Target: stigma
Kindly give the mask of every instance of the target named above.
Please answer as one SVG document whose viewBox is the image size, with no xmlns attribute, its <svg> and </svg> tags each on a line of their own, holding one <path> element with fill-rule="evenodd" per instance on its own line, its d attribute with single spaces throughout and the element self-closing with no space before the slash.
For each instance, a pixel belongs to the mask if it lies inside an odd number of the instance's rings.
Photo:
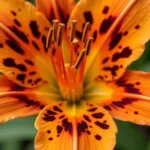
<svg viewBox="0 0 150 150">
<path fill-rule="evenodd" d="M 75 36 L 77 20 L 71 20 L 70 25 L 70 31 L 67 38 L 69 45 L 69 54 L 67 55 L 69 58 L 69 62 L 64 60 L 64 54 L 65 48 L 62 44 L 64 39 L 63 38 L 63 31 L 65 27 L 65 25 L 57 20 L 53 20 L 53 24 L 48 33 L 46 42 L 46 46 L 47 51 L 50 51 L 50 57 L 57 82 L 62 98 L 67 101 L 75 102 L 80 100 L 83 95 L 84 91 L 83 86 L 84 71 L 86 63 L 87 58 L 90 53 L 91 46 L 93 39 L 93 37 L 87 37 L 90 26 L 89 22 L 86 23 L 83 29 L 82 38 L 80 42 Z"/>
</svg>

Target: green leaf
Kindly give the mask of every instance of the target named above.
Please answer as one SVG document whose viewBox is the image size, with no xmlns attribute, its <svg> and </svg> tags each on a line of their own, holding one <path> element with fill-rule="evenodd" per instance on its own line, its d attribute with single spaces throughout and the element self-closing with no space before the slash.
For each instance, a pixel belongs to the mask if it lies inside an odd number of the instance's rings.
<svg viewBox="0 0 150 150">
<path fill-rule="evenodd" d="M 116 121 L 118 127 L 117 142 L 115 150 L 146 150 L 147 145 L 148 141 L 148 140 L 144 134 L 142 134 L 142 132 L 138 129 L 143 126 L 137 126 L 131 123 L 126 122 Z"/>
<path fill-rule="evenodd" d="M 8 140 L 16 139 L 16 140 L 20 139 L 18 140 L 33 140 L 36 134 L 36 129 L 34 127 L 34 123 L 35 117 L 30 117 L 28 118 L 16 119 L 0 125 L 0 142 L 4 142 Z"/>
</svg>

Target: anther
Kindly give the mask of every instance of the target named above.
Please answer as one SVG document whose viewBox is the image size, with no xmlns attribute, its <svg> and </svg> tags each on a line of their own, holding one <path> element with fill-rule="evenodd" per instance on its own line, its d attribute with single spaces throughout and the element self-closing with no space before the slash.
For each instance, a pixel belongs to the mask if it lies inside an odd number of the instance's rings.
<svg viewBox="0 0 150 150">
<path fill-rule="evenodd" d="M 85 48 L 87 57 L 89 55 L 91 47 L 91 45 L 94 39 L 93 37 L 89 37 L 86 43 L 86 47 Z"/>
<path fill-rule="evenodd" d="M 83 60 L 86 53 L 84 49 L 83 52 L 82 50 L 78 58 L 77 59 L 77 60 L 74 66 L 75 69 L 78 69 Z"/>
<path fill-rule="evenodd" d="M 54 20 L 52 21 L 53 25 L 54 32 L 53 36 L 53 40 L 56 41 L 57 39 L 57 30 L 59 21 L 58 20 Z"/>
<path fill-rule="evenodd" d="M 53 31 L 54 31 L 53 28 L 50 28 L 47 36 L 46 43 L 46 48 L 47 50 L 50 46 L 52 41 Z"/>
<path fill-rule="evenodd" d="M 76 28 L 75 30 L 77 21 L 75 20 L 71 20 L 71 24 L 70 37 L 70 41 L 72 42 L 74 38 L 75 32 Z"/>
<path fill-rule="evenodd" d="M 62 37 L 63 29 L 65 26 L 65 24 L 61 23 L 60 22 L 58 29 L 57 38 L 57 42 L 58 46 L 61 46 L 62 41 Z"/>
<path fill-rule="evenodd" d="M 86 40 L 87 34 L 90 28 L 90 24 L 91 23 L 87 22 L 86 23 L 83 30 L 82 38 L 82 42 L 84 42 L 85 44 Z"/>
</svg>

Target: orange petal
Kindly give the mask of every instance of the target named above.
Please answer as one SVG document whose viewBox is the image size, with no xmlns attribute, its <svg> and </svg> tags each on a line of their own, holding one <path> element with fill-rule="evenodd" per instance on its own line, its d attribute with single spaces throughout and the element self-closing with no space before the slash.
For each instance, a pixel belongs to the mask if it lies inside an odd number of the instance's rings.
<svg viewBox="0 0 150 150">
<path fill-rule="evenodd" d="M 21 86 L 28 87 L 34 87 L 46 81 L 52 83 L 53 77 L 53 70 L 50 59 L 49 51 L 46 51 L 45 46 L 45 42 L 46 38 L 50 25 L 49 21 L 46 19 L 42 13 L 37 12 L 33 5 L 23 0 L 5 0 L 7 1 L 0 0 L 0 71 L 4 73 L 7 77 L 17 84 Z"/>
<path fill-rule="evenodd" d="M 44 106 L 44 104 L 35 99 L 35 94 L 31 91 L 30 91 L 25 88 L 19 86 L 15 84 L 9 80 L 4 76 L 0 76 L 0 122 L 5 122 L 7 121 L 15 118 L 29 116 L 39 113 Z M 30 94 L 27 93 L 31 92 L 30 93 Z"/>
<path fill-rule="evenodd" d="M 109 99 L 102 103 L 99 101 L 102 106 L 111 113 L 113 117 L 120 120 L 133 122 L 139 124 L 146 125 L 150 125 L 150 79 L 150 73 L 139 72 L 135 71 L 126 71 L 123 77 L 117 81 L 108 83 L 108 85 L 113 91 L 111 97 L 111 99 Z"/>
<path fill-rule="evenodd" d="M 63 23 L 65 23 L 66 24 L 68 20 L 70 14 L 75 5 L 75 1 L 73 0 L 65 0 L 67 1 L 61 0 L 36 0 L 36 5 L 38 10 L 44 13 L 47 18 L 51 21 L 55 19 L 61 20 L 59 21 Z"/>
<path fill-rule="evenodd" d="M 79 20 L 77 26 L 77 36 L 81 39 L 83 24 L 88 21 L 91 23 L 91 28 L 88 36 L 94 36 L 94 43 L 91 52 L 91 56 L 88 57 L 89 61 L 87 65 L 86 73 L 89 78 L 89 72 L 93 72 L 91 73 L 92 79 L 95 74 L 99 74 L 104 80 L 109 80 L 118 79 L 124 72 L 127 66 L 133 61 L 140 57 L 144 49 L 144 44 L 148 41 L 150 33 L 149 27 L 150 25 L 150 13 L 149 9 L 150 5 L 150 0 L 131 0 L 123 1 L 115 0 L 117 1 L 107 0 L 95 0 L 94 2 L 89 0 L 83 0 L 78 3 L 72 13 L 71 19 Z M 95 51 L 95 54 L 92 54 L 92 51 Z M 92 67 L 92 71 L 90 70 Z"/>
<path fill-rule="evenodd" d="M 64 150 L 85 150 L 83 149 L 90 150 L 96 150 L 103 149 L 108 150 L 113 149 L 113 148 L 115 144 L 115 135 L 117 131 L 116 125 L 107 111 L 101 107 L 97 106 L 98 105 L 86 104 L 84 103 L 83 105 L 77 106 L 74 105 L 73 107 L 60 102 L 55 105 L 50 105 L 44 108 L 41 112 L 37 118 L 35 125 L 38 130 L 38 133 L 35 140 L 35 149 L 38 150 L 43 150 L 48 149 L 55 150 L 59 149 Z"/>
<path fill-rule="evenodd" d="M 24 117 L 34 115 L 38 113 L 47 105 L 57 101 L 57 99 L 61 99 L 56 95 L 51 93 L 55 89 L 52 89 L 48 86 L 50 85 L 44 85 L 38 88 L 34 89 L 30 89 L 19 86 L 15 84 L 4 76 L 5 75 L 1 75 L 0 78 L 0 122 L 5 122 L 12 119 L 20 117 Z"/>
</svg>

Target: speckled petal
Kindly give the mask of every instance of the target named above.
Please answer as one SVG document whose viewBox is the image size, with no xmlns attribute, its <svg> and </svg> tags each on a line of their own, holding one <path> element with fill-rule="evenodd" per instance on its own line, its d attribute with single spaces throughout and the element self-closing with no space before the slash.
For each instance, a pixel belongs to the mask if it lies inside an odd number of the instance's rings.
<svg viewBox="0 0 150 150">
<path fill-rule="evenodd" d="M 35 125 L 38 130 L 38 133 L 35 140 L 35 149 L 38 150 L 50 150 L 48 149 L 55 150 L 85 150 L 83 149 L 90 150 L 98 150 L 100 149 L 111 150 L 114 148 L 115 142 L 115 135 L 117 131 L 116 125 L 115 124 L 110 115 L 106 110 L 101 107 L 97 105 L 89 104 L 88 103 L 81 105 L 77 106 L 73 105 L 73 106 L 68 105 L 68 106 L 64 103 L 61 102 L 55 105 L 50 105 L 44 108 L 41 112 L 37 118 Z"/>
<path fill-rule="evenodd" d="M 82 37 L 83 25 L 87 22 L 91 22 L 91 27 L 88 36 L 94 36 L 94 41 L 93 45 L 91 49 L 91 53 L 88 57 L 85 74 L 86 79 L 89 80 L 97 75 L 101 76 L 102 80 L 108 81 L 115 80 L 121 77 L 125 71 L 128 65 L 133 61 L 139 58 L 143 52 L 145 47 L 145 43 L 148 41 L 150 33 L 149 27 L 150 25 L 150 0 L 121 0 L 123 1 L 115 0 L 97 0 L 93 1 L 89 0 L 81 0 L 76 6 L 71 15 L 70 19 L 75 19 L 79 22 L 76 27 L 76 35 L 80 40 Z"/>
<path fill-rule="evenodd" d="M 150 73 L 134 71 L 126 71 L 124 75 L 118 80 L 113 82 L 108 82 L 104 84 L 102 84 L 103 81 L 99 78 L 96 79 L 95 87 L 94 85 L 92 86 L 96 88 L 95 89 L 93 88 L 87 97 L 89 97 L 89 101 L 91 96 L 92 98 L 93 96 L 93 101 L 103 107 L 110 112 L 113 117 L 120 120 L 133 122 L 134 123 L 144 125 L 150 125 L 150 87 L 149 89 L 150 81 Z"/>
<path fill-rule="evenodd" d="M 21 86 L 28 87 L 35 87 L 48 81 L 52 85 L 54 80 L 53 74 L 54 76 L 53 69 L 51 63 L 49 51 L 45 50 L 45 43 L 49 28 L 51 26 L 49 22 L 45 16 L 41 13 L 36 11 L 35 7 L 30 3 L 23 0 L 0 0 L 0 71 L 5 74 L 8 78 L 17 84 Z"/>
</svg>

